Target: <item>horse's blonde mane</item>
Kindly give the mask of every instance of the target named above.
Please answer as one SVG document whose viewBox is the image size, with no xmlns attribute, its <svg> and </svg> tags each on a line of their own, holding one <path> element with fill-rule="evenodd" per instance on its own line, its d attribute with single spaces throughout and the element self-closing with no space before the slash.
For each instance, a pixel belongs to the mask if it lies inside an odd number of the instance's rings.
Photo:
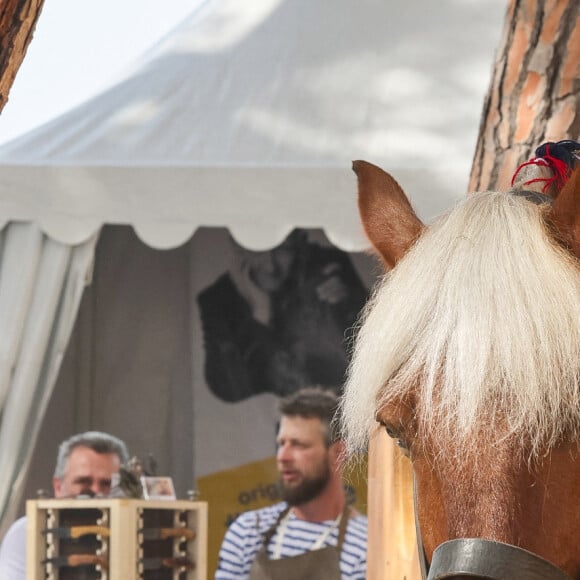
<svg viewBox="0 0 580 580">
<path fill-rule="evenodd" d="M 435 427 L 437 433 L 454 441 L 459 449 L 468 449 L 479 427 L 487 428 L 499 417 L 506 428 L 497 437 L 521 436 L 532 445 L 532 457 L 564 437 L 578 437 L 580 430 L 580 263 L 555 243 L 544 221 L 544 208 L 507 193 L 474 193 L 430 227 L 392 272 L 385 277 L 366 308 L 356 340 L 342 406 L 345 435 L 350 451 L 364 447 L 378 408 L 405 395 L 410 388 L 417 388 L 417 414 L 422 430 Z M 486 436 L 492 445 L 495 434 L 491 428 Z"/>
</svg>

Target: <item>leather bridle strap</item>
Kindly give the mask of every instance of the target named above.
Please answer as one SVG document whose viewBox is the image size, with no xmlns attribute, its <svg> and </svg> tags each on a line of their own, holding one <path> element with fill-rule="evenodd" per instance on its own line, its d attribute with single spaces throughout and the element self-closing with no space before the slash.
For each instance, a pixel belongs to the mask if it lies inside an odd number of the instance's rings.
<svg viewBox="0 0 580 580">
<path fill-rule="evenodd" d="M 554 198 L 550 196 L 536 191 L 530 190 L 512 189 L 507 193 L 517 196 L 523 197 L 535 204 L 538 205 L 544 204 L 553 205 Z"/>
<path fill-rule="evenodd" d="M 528 580 L 572 580 L 568 575 L 548 561 L 526 550 L 515 546 L 494 541 L 476 538 L 450 540 L 438 546 L 434 552 L 429 570 L 428 580 L 441 580 L 458 576 L 465 576 L 485 579 L 502 580 L 521 578 Z"/>
<path fill-rule="evenodd" d="M 421 576 L 421 580 L 427 580 L 427 575 L 429 571 L 429 564 L 427 560 L 422 540 L 422 536 L 420 528 L 418 513 L 418 496 L 416 486 L 416 478 L 413 476 L 413 491 L 414 509 L 414 513 L 416 536 L 416 541 L 417 545 Z"/>
</svg>

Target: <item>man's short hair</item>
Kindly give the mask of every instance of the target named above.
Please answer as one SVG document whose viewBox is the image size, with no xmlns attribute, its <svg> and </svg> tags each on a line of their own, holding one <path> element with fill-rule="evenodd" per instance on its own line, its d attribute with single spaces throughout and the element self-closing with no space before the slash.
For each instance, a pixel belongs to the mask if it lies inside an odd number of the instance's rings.
<svg viewBox="0 0 580 580">
<path fill-rule="evenodd" d="M 299 390 L 281 400 L 279 410 L 282 415 L 289 417 L 298 416 L 306 418 L 318 418 L 321 422 L 325 431 L 325 443 L 327 447 L 334 443 L 340 439 L 340 427 L 337 418 L 339 406 L 339 399 L 336 393 L 333 391 L 319 387 L 308 387 Z"/>
<path fill-rule="evenodd" d="M 128 450 L 124 442 L 118 438 L 107 433 L 96 431 L 89 431 L 83 433 L 77 434 L 62 442 L 59 447 L 56 465 L 54 475 L 55 479 L 61 480 L 65 473 L 68 460 L 73 450 L 79 447 L 85 447 L 90 449 L 99 454 L 113 454 L 118 456 L 122 465 L 129 460 Z"/>
</svg>

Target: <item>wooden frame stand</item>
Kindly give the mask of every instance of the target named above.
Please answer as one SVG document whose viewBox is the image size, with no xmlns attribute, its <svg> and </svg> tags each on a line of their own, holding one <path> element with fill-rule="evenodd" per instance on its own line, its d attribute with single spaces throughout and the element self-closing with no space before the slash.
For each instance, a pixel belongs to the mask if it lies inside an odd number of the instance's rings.
<svg viewBox="0 0 580 580">
<path fill-rule="evenodd" d="M 207 580 L 207 504 L 203 502 L 163 500 L 107 499 L 50 499 L 27 501 L 27 580 L 65 580 L 74 579 L 119 580 Z"/>
</svg>

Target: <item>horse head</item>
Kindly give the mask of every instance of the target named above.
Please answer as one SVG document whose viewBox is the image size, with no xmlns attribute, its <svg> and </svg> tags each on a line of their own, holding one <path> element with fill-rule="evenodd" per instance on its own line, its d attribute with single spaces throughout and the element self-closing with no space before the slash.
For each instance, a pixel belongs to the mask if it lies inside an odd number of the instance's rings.
<svg viewBox="0 0 580 580">
<path fill-rule="evenodd" d="M 491 557 L 510 561 L 496 573 L 476 568 L 470 577 L 580 578 L 580 169 L 574 169 L 576 151 L 572 151 L 570 164 L 555 167 L 541 157 L 522 168 L 511 191 L 472 193 L 428 227 L 421 222 L 399 184 L 382 169 L 361 160 L 353 164 L 359 183 L 359 208 L 365 231 L 388 270 L 362 314 L 342 403 L 345 437 L 352 450 L 363 447 L 377 420 L 410 458 L 415 478 L 417 515 L 426 561 L 431 564 L 438 547 L 450 541 L 462 543 L 462 553 L 441 558 L 465 559 L 466 552 L 500 546 Z M 524 550 L 538 556 L 531 567 L 541 571 L 538 576 L 506 572 Z M 428 578 L 453 578 L 456 574 L 448 571 Z M 473 539 L 484 539 L 483 548 L 468 544 Z"/>
</svg>

